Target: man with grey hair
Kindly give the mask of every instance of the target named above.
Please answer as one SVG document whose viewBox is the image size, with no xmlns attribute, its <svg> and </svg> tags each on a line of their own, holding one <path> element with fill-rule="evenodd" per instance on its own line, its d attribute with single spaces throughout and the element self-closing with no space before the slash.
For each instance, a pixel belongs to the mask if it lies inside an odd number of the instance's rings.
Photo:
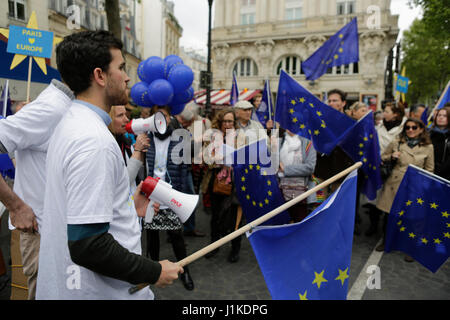
<svg viewBox="0 0 450 320">
<path fill-rule="evenodd" d="M 234 106 L 235 110 L 236 110 L 237 122 L 239 128 L 237 136 L 237 146 L 238 148 L 259 140 L 263 138 L 267 138 L 267 134 L 265 129 L 259 122 L 251 119 L 253 109 L 253 105 L 249 102 L 245 100 L 242 100 L 237 102 Z"/>
<path fill-rule="evenodd" d="M 186 182 L 184 185 L 188 186 L 188 190 L 184 190 L 189 194 L 196 194 L 193 181 L 192 159 L 194 158 L 194 139 L 195 133 L 194 133 L 187 129 L 192 125 L 195 119 L 195 115 L 190 109 L 185 107 L 185 109 L 179 114 L 175 115 L 178 125 L 175 124 L 175 128 L 179 129 L 183 129 L 190 133 L 190 139 L 188 143 L 190 144 L 191 154 L 190 162 L 187 167 L 188 168 L 186 178 L 185 176 Z M 204 237 L 205 234 L 195 229 L 195 210 L 184 224 L 184 235 L 191 236 Z"/>
</svg>

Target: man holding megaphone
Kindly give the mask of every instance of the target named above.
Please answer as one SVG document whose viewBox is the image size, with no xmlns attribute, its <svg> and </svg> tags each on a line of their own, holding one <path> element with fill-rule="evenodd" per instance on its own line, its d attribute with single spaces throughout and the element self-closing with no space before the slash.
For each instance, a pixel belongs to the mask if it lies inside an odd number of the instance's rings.
<svg viewBox="0 0 450 320">
<path fill-rule="evenodd" d="M 153 261 L 141 255 L 141 232 L 137 212 L 144 216 L 148 200 L 140 192 L 140 185 L 134 195 L 130 191 L 129 178 L 119 146 L 107 127 L 111 120 L 108 113 L 113 105 L 123 105 L 128 102 L 127 85 L 130 79 L 125 71 L 125 63 L 122 53 L 122 42 L 107 31 L 84 31 L 69 35 L 58 45 L 56 52 L 58 69 L 64 81 L 74 93 L 76 97 L 69 110 L 55 130 L 48 147 L 46 185 L 41 234 L 41 247 L 37 285 L 37 299 L 68 300 L 85 299 L 130 299 L 128 292 L 130 285 L 147 282 L 162 286 L 170 285 L 184 269 L 171 261 Z M 134 299 L 152 299 L 154 295 L 151 290 L 141 290 Z"/>
</svg>

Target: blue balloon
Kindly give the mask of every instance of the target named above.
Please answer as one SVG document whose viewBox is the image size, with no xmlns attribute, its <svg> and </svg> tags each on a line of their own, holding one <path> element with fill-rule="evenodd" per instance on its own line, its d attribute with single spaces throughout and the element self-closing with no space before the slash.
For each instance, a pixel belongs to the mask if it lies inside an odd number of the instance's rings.
<svg viewBox="0 0 450 320">
<path fill-rule="evenodd" d="M 179 114 L 184 110 L 185 106 L 185 104 L 179 104 L 181 105 L 177 105 L 171 106 L 171 107 L 170 111 L 171 115 L 175 115 Z"/>
<path fill-rule="evenodd" d="M 183 65 L 184 64 L 182 59 L 179 57 L 175 55 L 170 55 L 165 58 L 164 61 L 165 66 L 164 67 L 164 75 L 166 80 L 172 67 L 179 65 Z"/>
<path fill-rule="evenodd" d="M 194 96 L 194 88 L 192 87 L 191 86 L 188 90 L 175 94 L 172 101 L 172 105 L 186 104 L 192 100 Z"/>
<path fill-rule="evenodd" d="M 194 74 L 190 67 L 184 65 L 177 65 L 172 67 L 168 75 L 167 80 L 172 84 L 175 93 L 180 93 L 189 89 L 193 82 L 194 78 Z"/>
<path fill-rule="evenodd" d="M 152 82 L 149 86 L 149 95 L 151 102 L 152 100 L 154 104 L 161 106 L 168 105 L 172 100 L 174 93 L 172 85 L 166 80 L 162 79 L 157 79 Z"/>
<path fill-rule="evenodd" d="M 155 80 L 160 79 L 164 79 L 164 65 L 165 67 L 164 61 L 161 57 L 153 56 L 145 60 L 145 62 L 143 66 L 143 74 L 146 82 L 149 83 L 153 82 Z"/>
<path fill-rule="evenodd" d="M 144 82 L 139 82 L 134 85 L 131 89 L 130 94 L 131 99 L 139 106 L 144 106 L 149 107 L 153 105 L 153 104 L 149 96 L 149 86 Z"/>
</svg>

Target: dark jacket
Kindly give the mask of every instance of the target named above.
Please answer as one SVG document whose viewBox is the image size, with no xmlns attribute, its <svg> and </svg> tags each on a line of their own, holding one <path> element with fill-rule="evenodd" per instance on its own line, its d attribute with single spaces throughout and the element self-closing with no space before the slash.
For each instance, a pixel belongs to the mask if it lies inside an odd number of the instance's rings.
<svg viewBox="0 0 450 320">
<path fill-rule="evenodd" d="M 354 164 L 354 161 L 343 151 L 341 147 L 338 146 L 328 155 L 318 153 L 314 174 L 318 179 L 326 180 L 346 169 Z"/>
<path fill-rule="evenodd" d="M 434 149 L 434 153 L 435 167 L 434 173 L 450 181 L 450 132 L 449 130 L 445 133 L 435 130 L 433 127 L 430 131 L 430 135 Z"/>
</svg>

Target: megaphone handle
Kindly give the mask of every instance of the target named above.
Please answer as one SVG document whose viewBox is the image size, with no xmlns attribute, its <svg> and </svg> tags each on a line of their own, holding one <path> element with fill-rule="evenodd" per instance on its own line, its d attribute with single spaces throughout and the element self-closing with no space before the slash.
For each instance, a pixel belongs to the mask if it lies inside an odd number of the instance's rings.
<svg viewBox="0 0 450 320">
<path fill-rule="evenodd" d="M 146 214 L 144 220 L 147 223 L 151 223 L 155 214 L 153 207 L 154 201 L 150 200 L 150 201 L 147 207 Z"/>
</svg>

